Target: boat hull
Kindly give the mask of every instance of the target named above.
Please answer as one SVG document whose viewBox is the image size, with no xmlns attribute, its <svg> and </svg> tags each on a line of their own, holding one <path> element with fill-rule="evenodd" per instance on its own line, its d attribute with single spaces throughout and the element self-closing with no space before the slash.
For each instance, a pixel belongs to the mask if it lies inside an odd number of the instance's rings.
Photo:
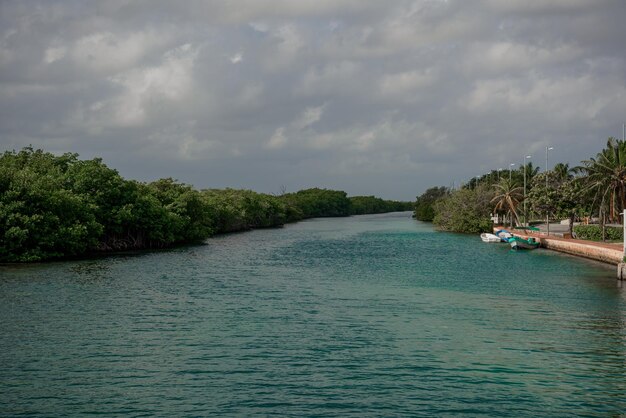
<svg viewBox="0 0 626 418">
<path fill-rule="evenodd" d="M 510 245 L 513 250 L 530 250 L 538 248 L 541 244 L 533 240 L 532 241 L 523 239 L 518 237 L 513 237 L 509 242 Z"/>
<path fill-rule="evenodd" d="M 493 234 L 486 233 L 482 233 L 481 235 L 481 239 L 483 242 L 490 243 L 496 243 L 501 242 L 501 239 L 497 236 Z"/>
<path fill-rule="evenodd" d="M 495 232 L 495 235 L 500 238 L 502 242 L 510 242 L 508 241 L 512 238 L 512 234 L 508 231 L 503 229 L 504 230 L 499 230 Z"/>
</svg>

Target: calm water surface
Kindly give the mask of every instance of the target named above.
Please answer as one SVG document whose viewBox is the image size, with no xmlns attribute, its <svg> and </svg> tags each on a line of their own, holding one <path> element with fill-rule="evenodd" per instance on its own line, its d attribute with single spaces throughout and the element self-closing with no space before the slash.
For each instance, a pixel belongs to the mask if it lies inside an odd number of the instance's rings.
<svg viewBox="0 0 626 418">
<path fill-rule="evenodd" d="M 90 414 L 180 416 L 239 416 L 262 415 L 299 416 L 469 415 L 512 416 L 614 415 L 626 412 L 626 291 L 614 279 L 614 268 L 542 250 L 514 253 L 505 245 L 482 243 L 478 237 L 434 232 L 430 226 L 411 220 L 407 213 L 306 221 L 280 229 L 256 231 L 211 239 L 207 245 L 143 255 L 15 267 L 0 267 L 0 415 L 85 416 Z"/>
</svg>

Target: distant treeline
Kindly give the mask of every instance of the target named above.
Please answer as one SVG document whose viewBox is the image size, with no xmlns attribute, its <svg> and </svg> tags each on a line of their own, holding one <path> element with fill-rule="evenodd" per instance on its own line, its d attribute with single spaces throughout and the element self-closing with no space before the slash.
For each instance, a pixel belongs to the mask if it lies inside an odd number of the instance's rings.
<svg viewBox="0 0 626 418">
<path fill-rule="evenodd" d="M 277 196 L 245 190 L 223 189 L 198 190 L 169 178 L 147 183 L 123 179 L 117 171 L 106 166 L 101 159 L 79 160 L 78 155 L 70 153 L 59 156 L 29 147 L 17 152 L 6 152 L 0 156 L 0 262 L 27 262 L 87 255 L 91 253 L 168 247 L 173 245 L 200 242 L 215 234 L 278 226 L 308 218 L 384 212 L 413 209 L 413 203 L 385 201 L 372 196 L 348 198 L 345 192 L 315 188 Z"/>
</svg>

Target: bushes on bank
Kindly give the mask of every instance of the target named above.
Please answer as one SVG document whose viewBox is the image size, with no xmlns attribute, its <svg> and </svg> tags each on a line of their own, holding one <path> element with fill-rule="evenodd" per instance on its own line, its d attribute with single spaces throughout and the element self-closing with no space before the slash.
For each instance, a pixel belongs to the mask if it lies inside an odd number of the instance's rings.
<svg viewBox="0 0 626 418">
<path fill-rule="evenodd" d="M 418 196 L 415 204 L 414 217 L 418 220 L 428 222 L 432 222 L 435 216 L 435 212 L 434 205 L 436 201 L 448 195 L 450 191 L 445 187 L 432 187 L 425 191 L 422 195 Z"/>
<path fill-rule="evenodd" d="M 0 158 L 0 262 L 24 262 L 82 255 L 89 252 L 153 248 L 160 248 L 174 244 L 201 241 L 213 233 L 211 210 L 199 193 L 189 186 L 167 179 L 148 184 L 123 179 L 116 170 L 110 169 L 99 159 L 80 161 L 75 153 L 59 156 L 25 147 L 21 152 L 5 152 Z"/>
<path fill-rule="evenodd" d="M 602 241 L 602 227 L 599 225 L 578 225 L 573 228 L 577 238 L 582 239 L 596 241 Z M 610 241 L 619 241 L 623 240 L 623 227 L 610 227 L 605 227 L 606 239 Z"/>
<path fill-rule="evenodd" d="M 396 210 L 395 203 L 372 197 L 348 199 L 345 192 L 315 188 L 279 196 L 268 195 L 247 190 L 198 190 L 169 178 L 161 179 L 151 183 L 142 183 L 122 178 L 117 171 L 106 166 L 101 159 L 79 160 L 77 153 L 58 156 L 28 147 L 19 152 L 11 151 L 0 155 L 0 262 L 28 262 L 84 255 L 90 253 L 166 247 L 178 244 L 200 242 L 214 234 L 245 230 L 253 228 L 274 227 L 306 218 L 330 216 L 348 216 L 354 213 L 367 213 Z"/>
<path fill-rule="evenodd" d="M 494 193 L 487 188 L 479 187 L 475 189 L 462 189 L 454 191 L 445 197 L 438 199 L 434 204 L 435 215 L 433 221 L 434 225 L 438 228 L 445 231 L 468 233 L 473 233 L 490 232 L 492 227 L 492 222 L 489 216 L 492 208 L 491 199 Z"/>
<path fill-rule="evenodd" d="M 351 204 L 345 192 L 325 189 L 313 188 L 292 193 L 281 195 L 281 197 L 286 204 L 297 209 L 292 212 L 289 221 L 296 221 L 301 219 L 317 217 L 335 217 L 350 216 L 351 212 Z"/>
<path fill-rule="evenodd" d="M 355 215 L 393 212 L 398 211 L 408 211 L 413 209 L 414 205 L 410 202 L 405 202 L 386 200 L 372 196 L 355 196 L 349 198 L 351 205 L 351 214 Z"/>
<path fill-rule="evenodd" d="M 258 228 L 282 226 L 287 220 L 288 212 L 286 203 L 277 197 L 248 190 L 222 189 L 209 189 L 201 192 L 206 203 L 210 208 L 213 220 L 214 233 L 224 233 L 247 230 L 254 228 Z"/>
</svg>

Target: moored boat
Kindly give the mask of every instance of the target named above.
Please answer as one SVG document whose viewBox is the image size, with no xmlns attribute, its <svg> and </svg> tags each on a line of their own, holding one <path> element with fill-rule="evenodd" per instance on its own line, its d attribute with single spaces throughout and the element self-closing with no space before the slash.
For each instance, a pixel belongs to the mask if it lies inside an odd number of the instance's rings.
<svg viewBox="0 0 626 418">
<path fill-rule="evenodd" d="M 533 237 L 526 239 L 519 237 L 513 237 L 509 239 L 509 243 L 512 249 L 516 250 L 527 249 L 535 249 L 539 247 L 540 243 L 536 241 Z"/>
<path fill-rule="evenodd" d="M 481 235 L 480 236 L 482 241 L 488 243 L 492 243 L 501 242 L 501 238 L 493 234 L 487 233 L 481 233 Z"/>
<path fill-rule="evenodd" d="M 508 231 L 503 229 L 495 232 L 495 235 L 501 239 L 501 241 L 505 242 L 509 242 L 509 240 L 513 235 Z"/>
</svg>

